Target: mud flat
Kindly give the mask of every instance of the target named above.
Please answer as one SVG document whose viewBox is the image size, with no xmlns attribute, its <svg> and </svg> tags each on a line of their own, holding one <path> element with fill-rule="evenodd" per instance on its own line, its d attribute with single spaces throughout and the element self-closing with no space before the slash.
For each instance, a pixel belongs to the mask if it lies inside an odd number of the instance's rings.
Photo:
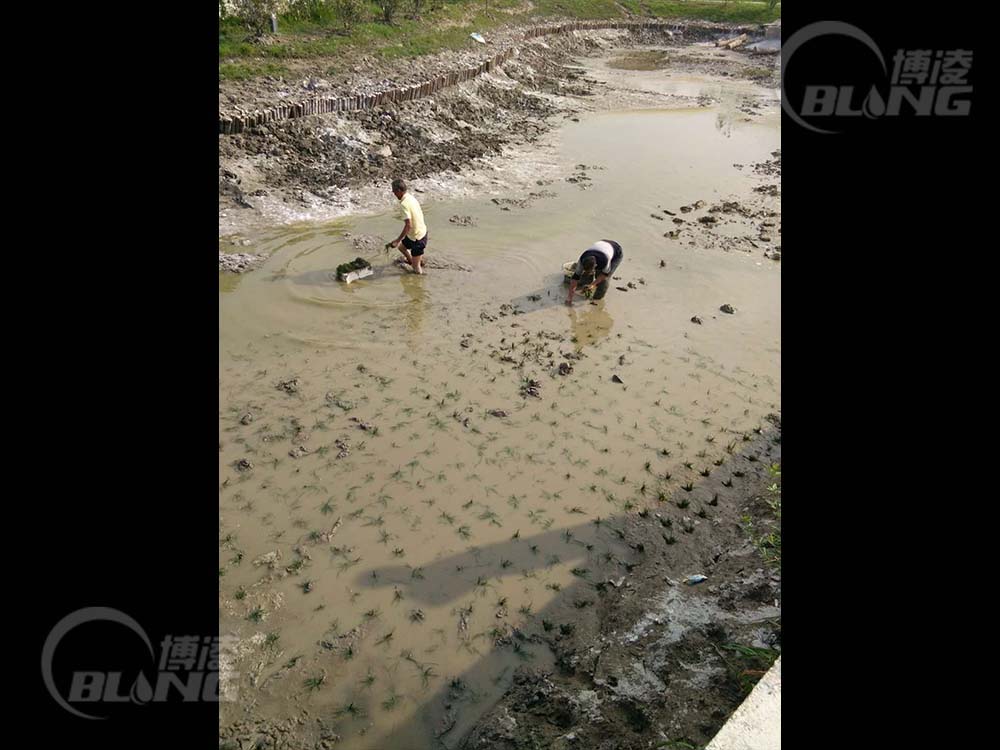
<svg viewBox="0 0 1000 750">
<path fill-rule="evenodd" d="M 234 643 L 222 658 L 226 699 L 220 705 L 220 748 L 638 747 L 705 745 L 780 650 L 780 577 L 766 540 L 779 523 L 780 407 L 780 263 L 765 253 L 780 252 L 780 125 L 776 90 L 754 78 L 722 74 L 747 65 L 740 54 L 698 44 L 660 45 L 667 58 L 686 57 L 685 67 L 621 67 L 632 48 L 596 34 L 592 53 L 565 59 L 592 94 L 536 91 L 561 127 L 523 133 L 524 147 L 505 144 L 487 165 L 415 179 L 431 233 L 426 277 L 406 274 L 382 245 L 400 226 L 383 185 L 347 184 L 344 205 L 310 204 L 296 214 L 223 208 L 256 218 L 220 240 L 220 250 L 257 255 L 260 265 L 243 274 L 220 272 L 220 626 Z M 620 241 L 626 256 L 604 301 L 566 306 L 561 266 L 602 236 Z M 361 255 L 376 273 L 349 286 L 336 282 L 336 266 Z M 479 91 L 484 111 L 500 111 Z"/>
</svg>

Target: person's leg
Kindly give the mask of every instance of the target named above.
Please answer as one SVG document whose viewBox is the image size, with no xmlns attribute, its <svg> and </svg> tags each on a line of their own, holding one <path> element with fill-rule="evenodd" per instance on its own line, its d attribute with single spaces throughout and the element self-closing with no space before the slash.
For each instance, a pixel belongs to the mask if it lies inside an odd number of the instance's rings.
<svg viewBox="0 0 1000 750">
<path fill-rule="evenodd" d="M 407 262 L 412 265 L 413 261 L 413 258 L 411 254 L 411 249 L 414 243 L 408 237 L 404 237 L 401 244 L 397 247 L 404 256 Z"/>
<path fill-rule="evenodd" d="M 593 300 L 599 300 L 603 299 L 605 295 L 608 290 L 610 281 L 610 276 L 597 286 L 595 292 L 593 296 Z"/>
<path fill-rule="evenodd" d="M 424 255 L 426 246 L 427 236 L 415 242 L 412 252 L 414 259 L 414 271 L 419 274 L 424 274 Z"/>
</svg>

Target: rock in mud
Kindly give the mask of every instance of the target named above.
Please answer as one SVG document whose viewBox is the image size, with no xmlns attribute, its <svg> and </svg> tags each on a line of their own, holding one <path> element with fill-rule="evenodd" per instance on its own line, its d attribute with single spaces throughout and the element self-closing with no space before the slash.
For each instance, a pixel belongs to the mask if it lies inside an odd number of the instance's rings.
<svg viewBox="0 0 1000 750">
<path fill-rule="evenodd" d="M 452 215 L 449 220 L 452 223 L 461 226 L 476 226 L 477 222 L 472 216 L 466 216 Z"/>
<path fill-rule="evenodd" d="M 622 379 L 616 374 L 614 374 L 611 379 L 613 383 L 624 384 Z"/>
<path fill-rule="evenodd" d="M 560 362 L 558 369 L 560 375 L 565 376 L 571 374 L 573 371 L 573 367 L 567 362 Z"/>
<path fill-rule="evenodd" d="M 691 319 L 691 322 L 696 324 L 701 325 L 703 322 L 701 318 L 697 316 L 693 316 Z"/>
<path fill-rule="evenodd" d="M 259 567 L 265 565 L 269 568 L 273 569 L 282 556 L 279 550 L 275 550 L 261 555 L 252 561 L 252 565 L 255 567 Z"/>
<path fill-rule="evenodd" d="M 262 256 L 249 253 L 227 253 L 219 252 L 219 271 L 235 273 L 243 273 L 251 270 L 257 267 L 264 259 Z"/>
<path fill-rule="evenodd" d="M 248 459 L 244 458 L 239 460 L 236 464 L 236 469 L 241 472 L 251 471 L 254 467 L 253 463 Z"/>
<path fill-rule="evenodd" d="M 376 429 L 374 425 L 368 422 L 365 422 L 356 417 L 350 417 L 350 421 L 354 422 L 360 430 L 374 432 Z"/>
<path fill-rule="evenodd" d="M 281 381 L 276 384 L 275 388 L 291 395 L 298 393 L 299 389 L 298 378 L 292 378 L 286 381 Z"/>
<path fill-rule="evenodd" d="M 493 409 L 488 411 L 488 414 L 495 417 L 502 418 L 509 416 L 509 413 L 504 410 L 500 409 Z"/>
<path fill-rule="evenodd" d="M 734 314 L 735 310 L 730 304 L 723 304 L 719 309 L 723 312 L 729 314 Z"/>
<path fill-rule="evenodd" d="M 254 414 L 248 412 L 243 415 L 240 419 L 241 424 L 245 425 L 249 425 L 254 419 Z"/>
<path fill-rule="evenodd" d="M 540 391 L 541 385 L 539 381 L 532 379 L 528 379 L 521 385 L 521 393 L 522 397 L 531 396 L 537 398 L 541 397 Z"/>
</svg>

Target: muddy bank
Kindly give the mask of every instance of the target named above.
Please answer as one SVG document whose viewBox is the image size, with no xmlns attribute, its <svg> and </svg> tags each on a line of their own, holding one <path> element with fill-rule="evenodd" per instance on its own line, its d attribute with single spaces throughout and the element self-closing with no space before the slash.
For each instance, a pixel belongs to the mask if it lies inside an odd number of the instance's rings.
<svg viewBox="0 0 1000 750">
<path fill-rule="evenodd" d="M 623 22 L 617 29 L 614 22 L 576 22 L 568 26 L 596 26 L 590 30 L 559 31 L 560 25 L 523 28 L 514 26 L 492 30 L 485 46 L 473 44 L 466 50 L 445 51 L 420 57 L 390 61 L 369 55 L 355 54 L 349 50 L 343 54 L 354 58 L 346 62 L 342 55 L 335 60 L 349 71 L 331 77 L 330 58 L 288 60 L 294 72 L 289 78 L 266 76 L 245 80 L 220 81 L 219 96 L 220 119 L 231 117 L 239 111 L 262 111 L 279 106 L 287 106 L 321 96 L 352 98 L 411 87 L 437 77 L 475 68 L 505 52 L 518 50 L 533 43 L 544 49 L 565 39 L 578 39 L 585 35 L 625 35 L 636 44 L 657 43 L 665 39 L 683 40 L 688 43 L 729 37 L 741 31 L 763 39 L 769 27 L 696 21 L 650 21 L 647 26 L 638 21 Z"/>
<path fill-rule="evenodd" d="M 763 559 L 753 530 L 775 526 L 773 465 L 780 464 L 780 418 L 774 415 L 757 435 L 746 435 L 733 446 L 734 458 L 694 487 L 682 487 L 650 508 L 612 520 L 633 553 L 622 576 L 581 582 L 572 596 L 573 605 L 540 613 L 541 638 L 556 655 L 557 670 L 522 668 L 515 674 L 512 687 L 457 747 L 499 750 L 534 747 L 624 750 L 654 747 L 702 747 L 710 740 L 781 651 L 780 571 Z M 452 695 L 439 696 L 439 710 L 446 713 L 456 701 Z"/>
<path fill-rule="evenodd" d="M 439 176 L 445 179 L 482 165 L 485 158 L 500 156 L 509 147 L 530 145 L 553 127 L 585 110 L 632 105 L 705 105 L 700 97 L 652 97 L 647 93 L 610 91 L 573 63 L 581 57 L 653 44 L 677 51 L 660 57 L 657 64 L 682 74 L 708 74 L 775 84 L 777 72 L 773 58 L 764 63 L 748 54 L 716 48 L 710 43 L 694 41 L 706 36 L 726 37 L 733 27 L 687 33 L 592 31 L 534 39 L 519 45 L 517 55 L 488 74 L 425 99 L 355 112 L 342 112 L 271 123 L 237 135 L 220 135 L 220 233 L 225 234 L 282 215 L 297 215 L 348 200 L 351 191 L 384 183 L 401 174 L 410 179 Z M 280 83 L 254 82 L 225 95 L 228 100 L 242 94 L 264 102 L 282 92 Z M 455 61 L 446 57 L 413 63 L 420 76 Z M 368 71 L 368 60 L 358 66 L 366 80 L 389 80 Z M 311 77 L 303 85 L 324 86 Z"/>
</svg>

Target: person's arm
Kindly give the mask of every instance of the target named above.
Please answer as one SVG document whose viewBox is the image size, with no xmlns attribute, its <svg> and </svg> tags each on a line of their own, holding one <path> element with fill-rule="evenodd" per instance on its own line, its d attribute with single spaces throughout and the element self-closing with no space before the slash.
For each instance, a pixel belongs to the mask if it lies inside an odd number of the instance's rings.
<svg viewBox="0 0 1000 750">
<path fill-rule="evenodd" d="M 410 227 L 410 220 L 408 217 L 404 222 L 403 228 L 399 236 L 391 243 L 390 243 L 393 248 L 397 247 L 404 237 L 409 233 Z"/>
<path fill-rule="evenodd" d="M 569 289 L 566 301 L 566 305 L 572 305 L 573 298 L 578 284 L 578 280 L 574 278 L 570 280 Z"/>
</svg>

